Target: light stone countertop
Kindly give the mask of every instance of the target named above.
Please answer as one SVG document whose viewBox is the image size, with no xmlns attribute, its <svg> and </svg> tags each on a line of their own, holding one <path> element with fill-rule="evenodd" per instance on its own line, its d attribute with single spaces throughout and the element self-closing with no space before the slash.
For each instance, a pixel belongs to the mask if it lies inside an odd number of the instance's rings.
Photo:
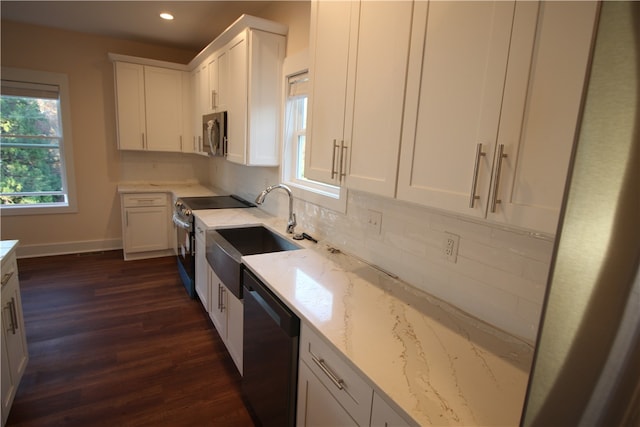
<svg viewBox="0 0 640 427">
<path fill-rule="evenodd" d="M 303 250 L 247 256 L 243 257 L 244 263 L 307 324 L 317 331 L 375 386 L 376 391 L 387 397 L 420 425 L 515 426 L 519 424 L 533 353 L 531 346 L 463 313 L 451 306 L 401 282 L 348 255 L 328 252 L 326 242 L 316 244 L 306 241 L 297 241 Z M 286 227 L 286 219 L 273 217 L 258 208 L 195 211 L 196 216 L 209 228 L 257 224 L 263 224 L 283 234 Z"/>
<path fill-rule="evenodd" d="M 8 255 L 17 248 L 19 241 L 17 240 L 4 240 L 0 241 L 0 260 L 4 259 L 5 257 L 10 256 Z"/>
<path fill-rule="evenodd" d="M 152 193 L 157 192 L 168 193 L 172 193 L 174 199 L 180 197 L 192 197 L 205 196 L 224 195 L 225 193 L 218 190 L 207 187 L 197 183 L 185 182 L 151 183 L 134 183 L 120 183 L 117 188 L 119 194 L 130 193 Z"/>
</svg>

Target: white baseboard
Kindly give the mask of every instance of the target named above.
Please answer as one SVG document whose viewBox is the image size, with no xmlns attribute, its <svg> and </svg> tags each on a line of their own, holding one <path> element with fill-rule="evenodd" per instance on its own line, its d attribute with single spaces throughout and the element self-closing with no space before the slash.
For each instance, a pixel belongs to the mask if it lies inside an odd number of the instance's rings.
<svg viewBox="0 0 640 427">
<path fill-rule="evenodd" d="M 45 244 L 39 244 L 27 245 L 20 243 L 17 248 L 17 258 L 27 258 L 59 255 L 105 251 L 112 250 L 121 250 L 123 247 L 121 239 L 110 239 L 108 240 L 78 241 L 76 242 L 65 242 Z"/>
</svg>

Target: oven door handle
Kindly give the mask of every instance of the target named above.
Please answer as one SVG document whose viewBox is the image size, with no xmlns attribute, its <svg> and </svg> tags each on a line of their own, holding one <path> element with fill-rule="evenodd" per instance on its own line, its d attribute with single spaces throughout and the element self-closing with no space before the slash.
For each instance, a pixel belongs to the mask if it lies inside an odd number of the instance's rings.
<svg viewBox="0 0 640 427">
<path fill-rule="evenodd" d="M 172 219 L 173 223 L 177 226 L 184 229 L 188 230 L 192 227 L 190 223 L 185 221 L 178 217 L 179 216 L 175 213 L 174 212 Z"/>
</svg>

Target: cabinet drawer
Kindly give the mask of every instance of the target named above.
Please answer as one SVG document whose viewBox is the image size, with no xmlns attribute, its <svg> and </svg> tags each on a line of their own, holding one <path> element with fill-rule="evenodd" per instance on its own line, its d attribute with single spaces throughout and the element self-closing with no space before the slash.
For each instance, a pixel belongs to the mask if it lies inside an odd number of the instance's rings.
<svg viewBox="0 0 640 427">
<path fill-rule="evenodd" d="M 123 201 L 124 207 L 152 206 L 165 206 L 167 203 L 167 198 L 165 193 L 141 193 L 137 194 L 125 194 L 123 197 Z"/>
<path fill-rule="evenodd" d="M 346 363 L 336 350 L 332 349 L 320 336 L 303 323 L 301 328 L 300 343 L 300 357 L 318 378 L 354 419 L 360 425 L 369 425 L 373 391 L 372 387 L 363 379 L 357 371 Z"/>
</svg>

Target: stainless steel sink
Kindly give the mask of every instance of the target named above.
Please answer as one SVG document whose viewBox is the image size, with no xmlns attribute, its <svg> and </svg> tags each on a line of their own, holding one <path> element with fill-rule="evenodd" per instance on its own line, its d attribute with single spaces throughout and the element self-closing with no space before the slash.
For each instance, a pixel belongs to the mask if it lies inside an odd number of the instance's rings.
<svg viewBox="0 0 640 427">
<path fill-rule="evenodd" d="M 218 277 L 236 297 L 242 298 L 241 270 L 242 262 L 242 256 L 284 251 L 296 250 L 302 248 L 292 241 L 263 226 L 249 226 L 245 227 L 216 229 L 207 231 L 206 242 L 206 259 Z"/>
</svg>

